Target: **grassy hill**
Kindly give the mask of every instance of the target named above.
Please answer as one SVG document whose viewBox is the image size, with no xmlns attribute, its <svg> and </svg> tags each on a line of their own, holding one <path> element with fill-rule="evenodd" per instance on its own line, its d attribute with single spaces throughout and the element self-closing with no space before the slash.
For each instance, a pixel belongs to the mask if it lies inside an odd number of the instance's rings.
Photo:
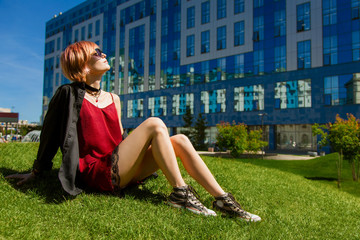
<svg viewBox="0 0 360 240">
<path fill-rule="evenodd" d="M 36 154 L 37 144 L 8 143 L 0 145 L 0 239 L 205 239 L 360 239 L 360 198 L 358 193 L 354 193 L 349 190 L 338 190 L 335 183 L 336 173 L 335 162 L 336 154 L 308 161 L 276 161 L 256 159 L 228 159 L 204 157 L 204 159 L 224 189 L 233 193 L 245 209 L 261 216 L 263 221 L 259 223 L 245 223 L 222 217 L 206 217 L 198 216 L 183 210 L 175 209 L 165 204 L 166 196 L 172 191 L 161 172 L 159 178 L 149 181 L 145 185 L 126 190 L 124 197 L 92 193 L 84 193 L 74 198 L 68 196 L 63 192 L 57 179 L 57 171 L 60 165 L 61 154 L 58 153 L 54 161 L 54 170 L 44 179 L 19 188 L 11 181 L 5 180 L 4 176 L 16 172 L 29 171 Z M 182 167 L 183 175 L 186 181 L 197 189 L 205 205 L 210 207 L 213 198 L 188 176 Z M 345 187 L 349 181 L 348 172 L 344 171 Z M 360 189 L 360 183 L 354 183 L 355 188 Z"/>
</svg>

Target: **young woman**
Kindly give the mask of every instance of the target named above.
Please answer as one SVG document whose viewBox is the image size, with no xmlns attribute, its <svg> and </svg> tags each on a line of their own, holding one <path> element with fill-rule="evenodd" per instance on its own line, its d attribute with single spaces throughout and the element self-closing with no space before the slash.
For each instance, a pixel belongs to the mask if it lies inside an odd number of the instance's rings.
<svg viewBox="0 0 360 240">
<path fill-rule="evenodd" d="M 222 212 L 249 221 L 261 221 L 260 217 L 245 211 L 230 193 L 225 193 L 195 150 L 187 137 L 181 134 L 169 137 L 167 128 L 160 118 L 151 117 L 138 126 L 126 139 L 122 139 L 123 131 L 121 120 L 120 100 L 117 95 L 100 90 L 100 84 L 103 74 L 110 69 L 106 56 L 94 42 L 81 41 L 68 46 L 61 56 L 61 65 L 64 75 L 74 83 L 61 86 L 54 95 L 50 103 L 42 129 L 37 157 L 34 163 L 32 172 L 27 174 L 15 174 L 7 177 L 21 179 L 17 184 L 22 184 L 31 180 L 45 171 L 52 169 L 52 159 L 60 146 L 63 156 L 62 163 L 59 173 L 59 178 L 65 191 L 72 195 L 78 195 L 82 190 L 77 183 L 82 182 L 88 187 L 102 191 L 112 191 L 117 188 L 123 188 L 147 177 L 160 168 L 173 188 L 173 192 L 168 196 L 168 204 L 177 208 L 184 208 L 198 214 L 209 216 L 216 216 L 215 212 L 207 208 L 200 202 L 194 189 L 185 183 L 181 175 L 176 158 L 179 157 L 188 173 L 214 197 L 213 207 Z"/>
</svg>

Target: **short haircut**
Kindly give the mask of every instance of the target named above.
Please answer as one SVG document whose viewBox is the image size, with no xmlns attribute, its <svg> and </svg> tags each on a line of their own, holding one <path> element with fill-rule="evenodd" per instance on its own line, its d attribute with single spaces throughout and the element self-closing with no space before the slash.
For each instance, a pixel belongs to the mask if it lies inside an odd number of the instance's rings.
<svg viewBox="0 0 360 240">
<path fill-rule="evenodd" d="M 95 43 L 88 41 L 79 41 L 81 42 L 76 42 L 70 45 L 62 52 L 60 62 L 61 60 L 61 65 L 62 71 L 65 77 L 72 81 L 79 82 L 86 82 L 86 77 L 87 71 L 86 64 L 91 58 L 92 53 L 94 52 L 94 48 L 99 48 Z"/>
</svg>

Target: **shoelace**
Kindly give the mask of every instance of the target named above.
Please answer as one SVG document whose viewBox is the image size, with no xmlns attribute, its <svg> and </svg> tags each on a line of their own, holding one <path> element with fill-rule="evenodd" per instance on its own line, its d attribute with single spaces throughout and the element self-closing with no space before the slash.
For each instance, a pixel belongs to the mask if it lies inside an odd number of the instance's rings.
<svg viewBox="0 0 360 240">
<path fill-rule="evenodd" d="M 199 206 L 201 209 L 205 209 L 204 205 L 201 203 L 199 199 L 200 197 L 198 193 L 196 191 L 192 186 L 188 185 L 188 187 L 186 189 L 186 195 L 189 196 L 190 195 L 192 199 L 193 201 L 194 199 L 195 204 Z M 188 197 L 187 198 L 187 203 L 188 201 Z"/>
<path fill-rule="evenodd" d="M 231 193 L 229 193 L 227 197 L 230 198 L 232 205 L 236 208 L 238 209 L 236 210 L 242 213 L 245 212 L 242 207 L 235 199 Z"/>
</svg>

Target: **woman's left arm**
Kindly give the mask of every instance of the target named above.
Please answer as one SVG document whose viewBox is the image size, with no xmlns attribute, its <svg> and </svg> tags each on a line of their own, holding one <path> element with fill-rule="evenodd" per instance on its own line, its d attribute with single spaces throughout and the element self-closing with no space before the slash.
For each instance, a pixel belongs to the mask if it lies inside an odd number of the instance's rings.
<svg viewBox="0 0 360 240">
<path fill-rule="evenodd" d="M 121 120 L 121 105 L 119 96 L 115 94 L 111 93 L 113 96 L 114 101 L 118 115 L 120 128 L 122 136 L 124 133 L 124 132 Z"/>
</svg>

